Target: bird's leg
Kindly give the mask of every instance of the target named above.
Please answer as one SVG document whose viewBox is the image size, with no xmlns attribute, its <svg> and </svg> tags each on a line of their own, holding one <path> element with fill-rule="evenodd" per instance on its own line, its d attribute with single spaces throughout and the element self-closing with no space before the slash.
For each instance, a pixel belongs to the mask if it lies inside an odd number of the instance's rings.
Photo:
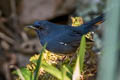
<svg viewBox="0 0 120 80">
<path fill-rule="evenodd" d="M 62 64 L 64 61 L 67 57 L 68 56 L 64 56 L 62 59 Z"/>
<path fill-rule="evenodd" d="M 76 58 L 77 54 L 74 53 L 71 58 L 69 64 L 70 65 L 75 58 Z"/>
</svg>

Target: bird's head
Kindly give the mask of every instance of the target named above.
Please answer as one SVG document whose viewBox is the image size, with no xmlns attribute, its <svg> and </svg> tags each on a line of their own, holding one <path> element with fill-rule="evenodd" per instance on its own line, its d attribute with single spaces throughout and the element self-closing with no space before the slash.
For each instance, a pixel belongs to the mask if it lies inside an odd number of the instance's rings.
<svg viewBox="0 0 120 80">
<path fill-rule="evenodd" d="M 36 21 L 32 24 L 34 25 L 27 26 L 27 27 L 32 29 L 36 31 L 39 35 L 39 36 L 43 36 L 47 35 L 51 32 L 52 32 L 54 28 L 52 27 L 54 27 L 53 23 L 43 20 L 39 21 Z"/>
<path fill-rule="evenodd" d="M 41 30 L 39 31 L 44 30 L 49 28 L 48 24 L 49 26 L 50 22 L 43 20 L 39 21 L 36 21 L 33 23 L 34 24 L 26 27 L 36 30 Z"/>
</svg>

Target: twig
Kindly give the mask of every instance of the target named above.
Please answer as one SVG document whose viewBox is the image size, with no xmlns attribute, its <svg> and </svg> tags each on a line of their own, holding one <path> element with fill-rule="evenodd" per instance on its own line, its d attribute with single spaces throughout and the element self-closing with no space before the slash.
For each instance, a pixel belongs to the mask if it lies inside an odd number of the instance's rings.
<svg viewBox="0 0 120 80">
<path fill-rule="evenodd" d="M 11 77 L 9 68 L 8 64 L 9 65 L 6 61 L 3 65 L 4 72 L 6 79 L 7 80 L 12 80 Z"/>
<path fill-rule="evenodd" d="M 13 21 L 13 26 L 12 27 L 17 30 L 18 30 L 17 27 L 18 26 L 17 21 L 16 9 L 15 0 L 10 0 L 11 12 L 11 17 Z"/>
<path fill-rule="evenodd" d="M 0 33 L 0 38 L 6 41 L 11 44 L 14 44 L 15 42 L 15 41 L 1 32 Z"/>
<path fill-rule="evenodd" d="M 13 32 L 10 31 L 8 27 L 7 29 L 3 24 L 4 23 L 0 22 L 0 29 L 2 30 L 8 35 L 13 38 L 14 38 L 14 36 Z"/>
<path fill-rule="evenodd" d="M 20 36 L 21 30 L 19 26 L 18 25 L 18 21 L 16 11 L 16 2 L 15 1 L 17 0 L 10 0 L 11 12 L 10 20 L 11 24 L 10 22 L 11 26 L 15 32 L 17 34 L 14 34 L 16 38 L 15 39 L 17 38 L 20 42 Z"/>
<path fill-rule="evenodd" d="M 24 41 L 24 42 L 29 40 L 27 34 L 26 33 L 22 31 L 21 34 L 22 38 Z"/>
</svg>

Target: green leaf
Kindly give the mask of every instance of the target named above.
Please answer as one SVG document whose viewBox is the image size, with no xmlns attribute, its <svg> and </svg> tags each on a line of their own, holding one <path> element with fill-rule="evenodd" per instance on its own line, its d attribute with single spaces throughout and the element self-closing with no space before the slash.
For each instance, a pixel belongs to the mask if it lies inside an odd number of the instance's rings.
<svg viewBox="0 0 120 80">
<path fill-rule="evenodd" d="M 63 67 L 65 71 L 66 69 L 67 75 L 71 80 L 72 78 L 73 70 L 71 66 L 67 65 L 64 65 Z"/>
<path fill-rule="evenodd" d="M 81 41 L 80 48 L 78 51 L 78 56 L 80 59 L 80 72 L 83 72 L 84 60 L 86 48 L 86 41 L 85 36 L 83 36 Z"/>
<path fill-rule="evenodd" d="M 83 71 L 84 60 L 85 52 L 86 43 L 85 40 L 85 36 L 83 36 L 81 41 L 79 50 L 77 51 L 78 53 L 77 60 L 75 66 L 75 70 L 74 68 L 72 80 L 80 80 L 80 76 L 82 71 Z"/>
<path fill-rule="evenodd" d="M 71 80 L 72 78 L 72 73 L 71 76 L 69 72 L 71 71 L 66 67 L 68 66 L 63 65 L 62 70 L 61 68 L 62 74 L 62 80 Z"/>
<path fill-rule="evenodd" d="M 42 63 L 41 67 L 45 69 L 44 70 L 57 78 L 61 80 L 62 78 L 62 74 L 60 70 L 53 66 L 44 62 L 45 63 Z"/>
<path fill-rule="evenodd" d="M 80 61 L 80 58 L 78 57 L 76 62 L 74 71 L 73 72 L 72 80 L 80 80 L 80 74 L 81 76 L 80 69 L 80 63 L 79 65 Z"/>
<path fill-rule="evenodd" d="M 39 70 L 41 66 L 42 60 L 42 56 L 45 50 L 47 44 L 45 44 L 42 50 L 41 50 L 39 58 L 38 57 L 36 68 L 34 74 L 34 80 L 38 80 L 38 75 L 39 77 L 38 73 L 39 75 Z"/>
<path fill-rule="evenodd" d="M 15 71 L 13 73 L 19 76 L 21 80 L 33 80 L 32 72 L 25 68 L 21 68 L 19 69 L 18 69 Z"/>
</svg>

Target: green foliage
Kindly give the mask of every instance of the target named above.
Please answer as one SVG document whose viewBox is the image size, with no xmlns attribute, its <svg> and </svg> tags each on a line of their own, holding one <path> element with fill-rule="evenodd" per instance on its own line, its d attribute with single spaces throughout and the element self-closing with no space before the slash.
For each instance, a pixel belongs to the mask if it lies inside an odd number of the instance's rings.
<svg viewBox="0 0 120 80">
<path fill-rule="evenodd" d="M 62 74 L 61 78 L 62 76 L 62 80 L 71 80 L 71 77 L 70 79 L 71 75 L 68 76 L 69 72 L 70 72 L 68 68 L 64 65 L 63 65 L 61 70 Z M 68 69 L 68 73 L 67 71 Z"/>
<path fill-rule="evenodd" d="M 32 72 L 25 68 L 22 68 L 18 69 L 12 73 L 18 75 L 21 80 L 33 80 L 33 77 Z"/>
<path fill-rule="evenodd" d="M 62 74 L 61 76 L 61 71 L 59 70 L 55 67 L 44 62 L 43 64 L 42 62 L 42 68 L 45 68 L 43 69 L 57 78 L 61 80 L 62 78 L 61 79 Z"/>
<path fill-rule="evenodd" d="M 57 78 L 61 80 L 72 80 L 70 79 L 76 80 L 80 80 L 80 76 L 83 70 L 84 62 L 85 50 L 86 44 L 85 40 L 85 36 L 83 36 L 81 42 L 79 50 L 77 52 L 78 56 L 77 57 L 77 61 L 76 62 L 74 72 L 72 68 L 73 67 L 71 67 L 68 65 L 64 65 L 60 68 L 62 69 L 60 70 L 53 66 L 46 63 L 43 63 L 42 66 L 44 69 L 46 71 L 51 74 Z"/>
<path fill-rule="evenodd" d="M 34 73 L 34 80 L 38 80 L 39 74 L 38 76 L 39 72 L 42 62 L 42 56 L 46 48 L 46 44 L 47 45 L 46 43 L 40 53 L 40 55 L 37 61 L 37 65 Z"/>
<path fill-rule="evenodd" d="M 77 60 L 75 66 L 75 68 L 73 72 L 73 78 L 71 79 L 76 80 L 80 80 L 80 77 L 83 70 L 84 61 L 85 51 L 86 44 L 85 40 L 85 36 L 83 36 L 81 42 L 80 47 L 77 52 L 78 56 L 77 55 Z"/>
<path fill-rule="evenodd" d="M 43 53 L 45 50 L 47 44 L 45 44 L 42 50 L 41 50 L 39 58 L 38 57 L 36 68 L 34 72 L 34 76 L 33 73 L 26 68 L 17 69 L 17 70 L 13 72 L 13 73 L 18 75 L 21 80 L 38 80 L 39 74 L 39 70 L 41 67 L 42 61 L 42 57 Z"/>
<path fill-rule="evenodd" d="M 35 71 L 33 72 L 35 74 L 32 74 L 32 72 L 26 69 L 27 68 L 21 69 L 20 70 L 22 74 L 25 79 L 26 80 L 38 80 L 40 68 L 42 68 L 47 72 L 51 74 L 53 76 L 60 80 L 80 80 L 81 75 L 82 75 L 84 64 L 85 51 L 86 45 L 85 36 L 83 36 L 81 42 L 80 47 L 77 51 L 77 58 L 74 68 L 67 64 L 61 65 L 60 64 L 60 69 L 59 69 L 52 65 L 47 63 L 48 62 L 42 61 L 42 54 L 43 54 L 46 47 L 46 45 L 44 46 L 40 53 L 40 55 L 37 61 L 37 63 Z"/>
<path fill-rule="evenodd" d="M 78 56 L 77 60 L 79 57 L 80 61 L 79 59 L 80 63 L 80 72 L 83 72 L 84 61 L 85 53 L 86 43 L 85 36 L 83 36 L 81 41 L 80 48 L 78 51 Z"/>
</svg>

